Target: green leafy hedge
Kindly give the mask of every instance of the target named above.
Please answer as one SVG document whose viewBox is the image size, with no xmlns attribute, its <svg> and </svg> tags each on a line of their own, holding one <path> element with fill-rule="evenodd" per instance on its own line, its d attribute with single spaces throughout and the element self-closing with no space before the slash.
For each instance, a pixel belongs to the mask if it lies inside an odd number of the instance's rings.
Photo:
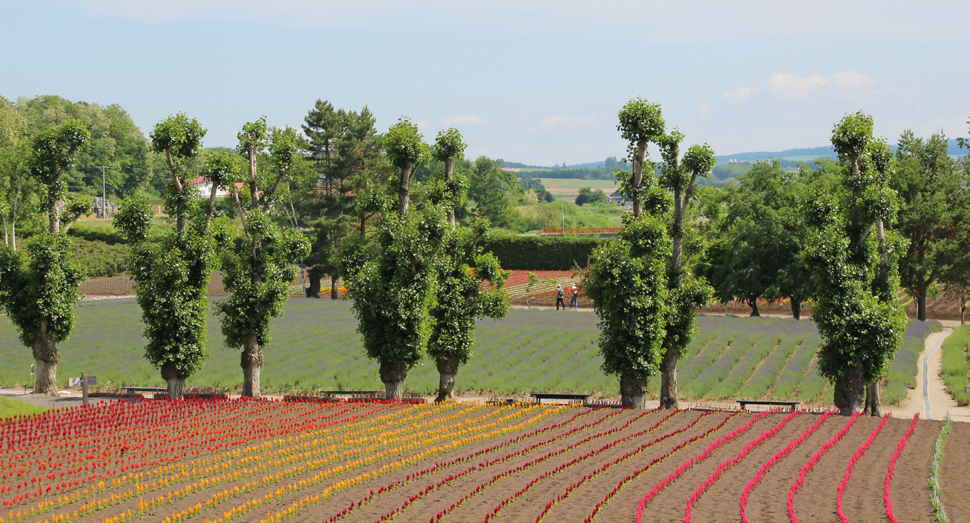
<svg viewBox="0 0 970 523">
<path fill-rule="evenodd" d="M 482 243 L 486 252 L 492 252 L 499 258 L 502 269 L 511 270 L 569 270 L 573 265 L 574 261 L 585 267 L 590 254 L 603 240 L 597 238 L 583 237 L 515 236 L 491 237 Z"/>
</svg>

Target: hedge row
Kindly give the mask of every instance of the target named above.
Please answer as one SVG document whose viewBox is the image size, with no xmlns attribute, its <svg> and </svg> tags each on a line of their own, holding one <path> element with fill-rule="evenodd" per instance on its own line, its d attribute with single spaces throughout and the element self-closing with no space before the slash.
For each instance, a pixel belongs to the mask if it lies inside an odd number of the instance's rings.
<svg viewBox="0 0 970 523">
<path fill-rule="evenodd" d="M 508 270 L 568 270 L 572 268 L 575 260 L 582 268 L 588 264 L 588 257 L 599 244 L 605 240 L 587 237 L 513 236 L 492 237 L 482 243 L 485 251 L 494 253 L 500 261 L 502 268 Z"/>
</svg>

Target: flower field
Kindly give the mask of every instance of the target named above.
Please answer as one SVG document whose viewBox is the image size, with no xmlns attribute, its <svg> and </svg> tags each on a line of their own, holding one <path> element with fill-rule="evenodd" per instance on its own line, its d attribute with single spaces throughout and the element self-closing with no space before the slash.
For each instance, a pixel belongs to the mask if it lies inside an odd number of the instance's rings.
<svg viewBox="0 0 970 523">
<path fill-rule="evenodd" d="M 820 340 L 813 322 L 776 318 L 698 317 L 698 334 L 678 364 L 681 397 L 687 400 L 727 402 L 742 398 L 795 399 L 808 404 L 831 405 L 831 387 L 815 372 L 814 357 Z M 513 309 L 505 319 L 478 321 L 474 357 L 459 370 L 456 391 L 487 395 L 525 395 L 533 391 L 556 392 L 586 392 L 608 396 L 618 395 L 617 379 L 603 373 L 597 344 L 598 332 L 596 315 L 587 312 Z M 294 390 L 381 390 L 377 366 L 363 354 L 355 320 L 346 301 L 290 299 L 283 317 L 275 318 L 261 379 L 265 392 L 288 392 Z M 67 378 L 85 373 L 97 375 L 99 386 L 115 389 L 123 385 L 161 386 L 165 383 L 145 359 L 139 307 L 130 299 L 85 303 L 78 308 L 76 329 L 70 340 L 60 343 L 59 384 L 66 387 Z M 242 381 L 238 352 L 223 347 L 219 319 L 211 315 L 208 321 L 208 346 L 211 353 L 203 368 L 188 380 L 188 386 L 236 389 Z M 889 371 L 883 395 L 884 403 L 896 404 L 915 383 L 916 358 L 929 331 L 940 326 L 937 322 L 913 323 Z M 0 386 L 30 383 L 31 352 L 22 345 L 10 320 L 0 317 Z M 437 390 L 439 376 L 434 365 L 426 362 L 410 371 L 405 385 L 410 393 L 431 394 Z M 659 392 L 659 377 L 650 382 L 649 395 Z"/>
<path fill-rule="evenodd" d="M 0 519 L 3 523 L 120 522 L 136 521 L 220 523 L 225 522 L 411 522 L 670 521 L 930 521 L 944 509 L 952 517 L 970 514 L 970 499 L 945 494 L 951 485 L 962 486 L 963 469 L 945 464 L 966 462 L 970 431 L 953 430 L 939 422 L 796 412 L 647 411 L 556 405 L 511 404 L 491 405 L 458 403 L 407 405 L 398 403 L 243 400 L 112 402 L 0 421 Z M 925 482 L 931 476 L 943 496 L 934 495 Z"/>
</svg>

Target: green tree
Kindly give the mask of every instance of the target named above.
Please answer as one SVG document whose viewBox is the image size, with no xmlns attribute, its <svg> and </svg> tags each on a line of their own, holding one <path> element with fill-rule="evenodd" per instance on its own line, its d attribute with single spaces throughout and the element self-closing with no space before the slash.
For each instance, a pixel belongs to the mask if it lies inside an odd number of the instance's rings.
<svg viewBox="0 0 970 523">
<path fill-rule="evenodd" d="M 373 216 L 373 211 L 365 206 L 357 205 L 357 195 L 367 191 L 368 186 L 385 181 L 390 173 L 390 167 L 383 153 L 382 136 L 377 133 L 375 125 L 376 120 L 368 108 L 364 107 L 360 112 L 339 110 L 333 113 L 339 124 L 334 132 L 326 131 L 330 145 L 323 154 L 311 148 L 312 158 L 316 158 L 317 172 L 321 175 L 322 184 L 309 190 L 310 197 L 305 199 L 301 206 L 302 222 L 308 224 L 313 232 L 313 244 L 308 262 L 315 266 L 311 272 L 311 293 L 319 290 L 319 279 L 329 274 L 331 282 L 331 299 L 338 299 L 338 277 L 345 276 L 339 273 L 340 245 L 351 233 L 366 237 L 368 220 Z M 314 111 L 306 118 L 309 123 Z M 311 134 L 311 140 L 320 140 Z"/>
<path fill-rule="evenodd" d="M 878 380 L 899 347 L 906 324 L 906 317 L 897 299 L 898 277 L 897 264 L 902 241 L 892 232 L 887 233 L 883 224 L 893 220 L 896 213 L 896 195 L 889 185 L 894 165 L 892 152 L 885 142 L 872 137 L 872 117 L 860 112 L 845 116 L 834 128 L 831 141 L 839 157 L 843 190 L 838 197 L 821 192 L 809 203 L 807 220 L 811 228 L 806 250 L 816 290 L 813 316 L 823 340 L 818 356 L 820 373 L 834 383 L 834 400 L 842 415 L 850 415 L 865 403 L 866 411 L 878 415 Z"/>
<path fill-rule="evenodd" d="M 715 239 L 706 252 L 704 274 L 715 288 L 717 299 L 724 303 L 734 300 L 745 301 L 752 309 L 751 316 L 760 316 L 757 302 L 759 298 L 778 300 L 789 296 L 788 292 L 795 292 L 792 300 L 793 314 L 797 319 L 800 315 L 800 302 L 808 295 L 796 291 L 794 277 L 789 282 L 789 276 L 802 275 L 800 221 L 801 217 L 797 174 L 784 171 L 777 160 L 756 162 L 753 168 L 739 178 L 740 185 L 725 189 L 724 196 L 726 207 L 722 217 L 714 223 Z"/>
<path fill-rule="evenodd" d="M 651 214 L 644 214 L 638 217 L 627 217 L 625 227 L 614 240 L 606 243 L 594 251 L 591 266 L 585 280 L 585 291 L 593 301 L 600 328 L 599 347 L 604 359 L 603 371 L 619 377 L 622 406 L 626 407 L 643 408 L 648 379 L 658 373 L 663 354 L 663 341 L 666 335 L 668 289 L 667 284 L 667 264 L 670 254 L 671 244 L 663 220 Z"/>
<path fill-rule="evenodd" d="M 379 223 L 373 245 L 375 256 L 368 259 L 359 239 L 350 244 L 355 247 L 344 255 L 344 265 L 349 275 L 349 290 L 367 356 L 380 364 L 380 374 L 388 399 L 403 398 L 403 384 L 409 370 L 420 362 L 426 350 L 433 323 L 430 313 L 436 299 L 437 273 L 442 248 L 450 230 L 444 207 L 429 201 L 415 213 L 408 214 L 411 191 L 410 181 L 418 165 L 427 157 L 428 148 L 414 124 L 402 117 L 388 132 L 385 141 L 388 156 L 401 175 L 397 187 L 398 198 L 396 215 L 387 211 L 393 207 L 387 194 L 375 186 L 359 197 L 369 201 L 359 203 L 375 211 Z"/>
<path fill-rule="evenodd" d="M 79 215 L 90 211 L 82 199 L 69 199 L 63 216 L 59 205 L 68 195 L 63 176 L 75 160 L 77 152 L 90 137 L 90 133 L 82 123 L 76 120 L 69 120 L 62 125 L 46 129 L 36 134 L 31 141 L 29 156 L 26 162 L 26 173 L 44 188 L 43 209 L 47 215 L 49 225 L 48 230 L 32 238 L 27 247 L 29 258 L 21 252 L 5 248 L 0 253 L 0 302 L 18 329 L 21 341 L 31 347 L 36 366 L 34 393 L 57 396 L 56 370 L 59 359 L 57 343 L 68 339 L 73 331 L 75 319 L 75 306 L 79 298 L 77 287 L 83 279 L 83 272 L 73 260 L 71 241 L 64 236 Z"/>
<path fill-rule="evenodd" d="M 961 236 L 960 229 L 970 224 L 970 202 L 967 195 L 967 188 L 970 184 L 966 170 L 947 155 L 947 138 L 941 134 L 935 134 L 925 141 L 906 129 L 898 140 L 896 171 L 889 184 L 897 192 L 899 204 L 898 231 L 908 242 L 908 246 L 899 262 L 901 285 L 916 300 L 918 320 L 926 321 L 926 296 L 942 274 L 970 247 Z"/>
<path fill-rule="evenodd" d="M 668 269 L 669 306 L 664 343 L 664 357 L 661 363 L 661 388 L 660 399 L 662 408 L 678 408 L 676 366 L 679 359 L 696 334 L 696 308 L 706 305 L 713 291 L 704 279 L 695 277 L 688 262 L 702 244 L 692 238 L 693 230 L 688 226 L 686 218 L 692 202 L 697 198 L 697 181 L 709 174 L 715 162 L 714 152 L 707 144 L 690 146 L 681 161 L 679 148 L 684 135 L 674 129 L 657 139 L 663 160 L 659 167 L 659 184 L 673 197 L 669 221 L 672 249 Z"/>
<path fill-rule="evenodd" d="M 467 186 L 463 178 L 454 176 L 454 159 L 460 158 L 465 147 L 460 134 L 455 128 L 439 132 L 433 151 L 434 158 L 444 163 L 444 177 L 440 185 L 441 199 L 446 209 L 450 230 L 444 242 L 444 249 L 438 262 L 436 304 L 429 310 L 434 322 L 429 339 L 428 354 L 435 362 L 440 376 L 437 402 L 452 399 L 456 375 L 460 365 L 467 363 L 473 353 L 475 320 L 479 318 L 488 317 L 499 319 L 507 315 L 509 300 L 503 288 L 505 276 L 499 265 L 499 260 L 491 253 L 483 253 L 478 242 L 488 234 L 489 224 L 486 218 L 477 220 L 468 227 L 456 227 L 454 208 L 462 206 Z"/>
<path fill-rule="evenodd" d="M 176 228 L 155 243 L 146 242 L 152 211 L 145 197 L 128 198 L 121 207 L 114 223 L 133 247 L 129 260 L 129 270 L 136 283 L 137 296 L 148 342 L 145 351 L 146 358 L 161 374 L 166 383 L 169 396 L 174 399 L 180 398 L 187 378 L 202 368 L 209 353 L 206 346 L 206 324 L 209 305 L 206 294 L 211 272 L 216 265 L 214 237 L 211 230 L 217 188 L 227 186 L 224 151 L 210 151 L 200 173 L 208 177 L 213 187 L 207 206 L 199 205 L 198 192 L 189 182 L 188 163 L 199 154 L 205 131 L 197 121 L 180 113 L 157 123 L 151 134 L 153 150 L 166 158 L 171 178 L 165 197 L 165 208 Z"/>
<path fill-rule="evenodd" d="M 302 233 L 289 229 L 283 229 L 272 220 L 271 210 L 282 203 L 278 197 L 280 187 L 301 171 L 297 164 L 303 161 L 299 153 L 302 145 L 293 128 L 267 129 L 265 118 L 245 124 L 238 135 L 240 152 L 249 162 L 248 176 L 244 180 L 249 192 L 245 207 L 234 184 L 229 183 L 243 226 L 243 233 L 220 251 L 225 285 L 231 296 L 215 305 L 222 322 L 222 332 L 228 347 L 242 350 L 241 361 L 244 376 L 242 396 L 260 398 L 260 375 L 263 364 L 263 349 L 269 343 L 270 320 L 282 315 L 290 284 L 297 273 L 291 263 L 302 259 L 309 253 L 309 242 Z M 212 170 L 218 170 L 218 178 L 231 182 L 239 177 L 238 163 L 227 153 L 206 171 L 207 177 L 214 178 Z M 268 176 L 258 172 L 256 158 L 268 145 L 272 168 Z"/>
<path fill-rule="evenodd" d="M 607 203 L 608 199 L 604 192 L 599 189 L 593 190 L 589 188 L 581 188 L 575 201 L 576 205 L 581 206 L 588 203 Z"/>
<path fill-rule="evenodd" d="M 660 105 L 651 103 L 639 97 L 625 104 L 619 113 L 619 122 L 616 129 L 621 132 L 622 138 L 628 142 L 627 151 L 628 156 L 632 163 L 632 169 L 629 175 L 620 171 L 615 173 L 621 181 L 620 193 L 633 202 L 633 215 L 638 218 L 643 212 L 643 202 L 647 189 L 653 185 L 644 183 L 644 171 L 647 154 L 648 143 L 655 142 L 664 135 L 666 125 L 661 113 Z"/>
<path fill-rule="evenodd" d="M 523 191 L 519 182 L 513 173 L 501 170 L 501 165 L 498 161 L 482 156 L 475 160 L 469 175 L 469 183 L 468 196 L 475 204 L 474 212 L 477 216 L 488 218 L 492 224 L 501 227 L 513 229 L 519 229 L 521 220 L 513 207 Z"/>
</svg>

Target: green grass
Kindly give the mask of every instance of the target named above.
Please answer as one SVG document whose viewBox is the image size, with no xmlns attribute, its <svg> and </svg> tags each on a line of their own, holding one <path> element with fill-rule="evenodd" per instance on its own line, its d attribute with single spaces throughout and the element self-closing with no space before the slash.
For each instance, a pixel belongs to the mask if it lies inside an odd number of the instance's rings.
<svg viewBox="0 0 970 523">
<path fill-rule="evenodd" d="M 32 415 L 44 412 L 44 409 L 16 400 L 0 396 L 0 419 L 2 419 L 18 415 Z"/>
<path fill-rule="evenodd" d="M 554 194 L 554 196 L 559 196 L 552 189 L 567 188 L 579 189 L 582 188 L 600 189 L 615 188 L 619 186 L 619 182 L 615 180 L 594 180 L 572 179 L 548 178 L 539 178 L 545 188 Z"/>
<path fill-rule="evenodd" d="M 681 397 L 694 400 L 725 400 L 729 398 L 797 399 L 804 401 L 830 401 L 831 389 L 814 370 L 814 357 L 820 342 L 814 323 L 787 319 L 699 316 L 697 335 L 680 360 L 678 371 Z M 456 390 L 501 395 L 542 391 L 618 394 L 617 378 L 603 374 L 597 342 L 599 334 L 596 314 L 515 309 L 504 320 L 480 320 L 475 334 L 477 343 L 472 360 L 459 369 Z M 261 386 L 265 392 L 300 390 L 382 390 L 377 365 L 364 356 L 349 301 L 292 299 L 287 303 L 285 316 L 274 320 L 270 344 L 266 347 Z M 66 386 L 67 379 L 84 371 L 97 377 L 99 385 L 114 389 L 123 385 L 164 386 L 159 374 L 143 358 L 144 344 L 139 307 L 130 299 L 79 305 L 76 331 L 70 340 L 60 344 L 59 385 Z M 208 327 L 209 357 L 204 368 L 186 381 L 189 386 L 215 387 L 239 391 L 242 379 L 238 352 L 224 348 L 218 320 L 210 315 Z M 21 344 L 9 319 L 0 316 L 0 384 L 11 388 L 30 381 L 31 352 Z M 437 390 L 438 376 L 434 363 L 426 361 L 409 372 L 405 385 L 411 393 L 430 394 Z M 649 392 L 655 396 L 659 391 L 659 377 L 650 379 Z"/>
<path fill-rule="evenodd" d="M 963 391 L 968 384 L 967 375 L 970 370 L 967 358 L 966 350 L 970 343 L 970 324 L 955 329 L 951 335 L 942 343 L 943 350 L 941 375 L 947 389 L 961 407 L 970 404 L 970 396 Z"/>
</svg>

